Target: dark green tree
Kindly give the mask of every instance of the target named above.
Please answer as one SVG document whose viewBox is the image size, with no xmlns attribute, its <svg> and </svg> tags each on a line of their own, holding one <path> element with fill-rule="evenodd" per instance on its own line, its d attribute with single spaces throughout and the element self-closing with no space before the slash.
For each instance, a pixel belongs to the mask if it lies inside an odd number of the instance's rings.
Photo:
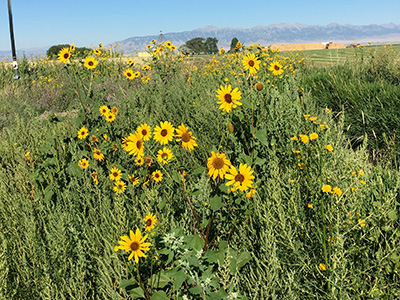
<svg viewBox="0 0 400 300">
<path fill-rule="evenodd" d="M 217 42 L 218 44 L 218 39 L 214 38 L 208 37 L 205 42 L 205 46 L 207 53 L 212 54 L 214 54 L 218 53 L 218 49 Z"/>
<path fill-rule="evenodd" d="M 188 48 L 192 50 L 192 52 L 198 54 L 206 52 L 206 46 L 205 48 L 204 38 L 198 37 L 197 37 L 186 42 L 185 44 Z"/>
<path fill-rule="evenodd" d="M 231 42 L 230 48 L 230 52 L 233 52 L 236 47 L 236 46 L 239 41 L 236 37 L 234 37 Z"/>
</svg>

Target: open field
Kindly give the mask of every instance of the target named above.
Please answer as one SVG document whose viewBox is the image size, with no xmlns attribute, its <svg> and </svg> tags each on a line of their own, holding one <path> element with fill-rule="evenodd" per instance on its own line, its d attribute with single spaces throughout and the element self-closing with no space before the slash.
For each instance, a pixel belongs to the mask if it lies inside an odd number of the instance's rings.
<svg viewBox="0 0 400 300">
<path fill-rule="evenodd" d="M 0 277 L 0 299 L 272 299 L 400 299 L 400 232 L 399 228 L 400 202 L 399 137 L 400 69 L 398 48 L 378 48 L 372 56 L 365 48 L 287 53 L 252 49 L 222 55 L 189 57 L 177 54 L 167 45 L 154 45 L 152 59 L 130 62 L 93 52 L 83 59 L 75 59 L 72 49 L 65 49 L 61 56 L 64 61 L 24 60 L 20 62 L 21 80 L 14 82 L 12 66 L 0 63 Z M 337 63 L 335 56 L 346 58 L 346 64 Z M 312 64 L 312 57 L 320 59 L 323 64 Z"/>
</svg>

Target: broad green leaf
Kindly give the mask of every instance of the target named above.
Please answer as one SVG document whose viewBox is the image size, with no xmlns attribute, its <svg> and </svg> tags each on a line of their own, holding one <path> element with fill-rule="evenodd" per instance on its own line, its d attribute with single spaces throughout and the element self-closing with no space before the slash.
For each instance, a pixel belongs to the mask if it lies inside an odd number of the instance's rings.
<svg viewBox="0 0 400 300">
<path fill-rule="evenodd" d="M 205 242 L 203 238 L 199 236 L 195 235 L 191 235 L 187 237 L 187 242 L 188 246 L 195 250 L 199 251 L 200 250 L 204 247 Z"/>
<path fill-rule="evenodd" d="M 239 269 L 245 265 L 245 264 L 251 260 L 251 254 L 248 252 L 241 252 L 237 258 L 237 270 L 241 270 Z"/>
<path fill-rule="evenodd" d="M 216 195 L 217 196 L 212 197 L 210 200 L 210 205 L 211 209 L 215 210 L 215 211 L 220 209 L 220 208 L 224 206 L 224 204 L 221 199 L 221 197 Z"/>
<path fill-rule="evenodd" d="M 157 291 L 151 296 L 150 300 L 168 300 L 167 295 L 164 291 L 160 290 L 161 291 Z"/>
<path fill-rule="evenodd" d="M 119 288 L 126 288 L 130 286 L 134 286 L 136 285 L 137 287 L 137 283 L 133 280 L 130 279 L 126 280 L 121 281 L 120 285 L 119 283 Z"/>
<path fill-rule="evenodd" d="M 251 109 L 252 108 L 252 104 L 246 99 L 243 98 L 240 100 L 244 106 Z"/>
<path fill-rule="evenodd" d="M 180 290 L 181 287 L 183 283 L 186 279 L 187 277 L 185 273 L 181 270 L 177 272 L 174 277 L 174 290 Z"/>
<path fill-rule="evenodd" d="M 153 282 L 153 286 L 156 288 L 161 288 L 165 287 L 168 283 L 172 281 L 172 280 L 169 276 L 165 274 L 166 273 L 162 271 L 156 274 L 153 274 L 152 278 L 148 280 L 148 284 L 151 285 L 151 281 Z"/>
<path fill-rule="evenodd" d="M 144 292 L 141 287 L 137 287 L 135 288 L 130 290 L 129 293 L 132 298 L 135 299 L 145 298 Z"/>
<path fill-rule="evenodd" d="M 199 167 L 195 169 L 192 174 L 195 175 L 202 173 L 205 169 L 206 171 L 206 168 L 204 167 Z"/>
<path fill-rule="evenodd" d="M 268 146 L 267 134 L 265 129 L 261 129 L 256 132 L 255 136 L 263 145 Z"/>
</svg>

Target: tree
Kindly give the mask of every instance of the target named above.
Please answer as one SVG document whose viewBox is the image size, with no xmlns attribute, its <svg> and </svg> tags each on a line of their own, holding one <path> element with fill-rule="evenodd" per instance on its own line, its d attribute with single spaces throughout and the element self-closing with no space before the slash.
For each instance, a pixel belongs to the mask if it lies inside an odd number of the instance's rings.
<svg viewBox="0 0 400 300">
<path fill-rule="evenodd" d="M 198 37 L 188 41 L 185 43 L 187 47 L 193 51 L 193 53 L 199 54 L 205 52 L 206 50 L 204 42 L 204 38 Z"/>
<path fill-rule="evenodd" d="M 208 37 L 205 42 L 205 46 L 207 53 L 211 54 L 215 54 L 218 53 L 218 45 L 217 47 L 218 40 L 215 38 Z"/>
<path fill-rule="evenodd" d="M 236 46 L 239 41 L 236 37 L 234 37 L 231 42 L 230 48 L 230 52 L 233 52 L 236 47 Z"/>
</svg>

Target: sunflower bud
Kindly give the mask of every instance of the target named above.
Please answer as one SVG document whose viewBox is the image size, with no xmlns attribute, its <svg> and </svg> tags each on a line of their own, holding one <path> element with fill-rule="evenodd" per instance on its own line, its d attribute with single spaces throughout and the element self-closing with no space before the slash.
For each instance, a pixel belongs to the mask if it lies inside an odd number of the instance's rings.
<svg viewBox="0 0 400 300">
<path fill-rule="evenodd" d="M 256 86 L 257 90 L 259 91 L 263 90 L 264 86 L 262 83 L 257 83 Z"/>
<path fill-rule="evenodd" d="M 228 124 L 228 128 L 231 133 L 235 132 L 234 131 L 234 127 L 232 123 L 230 121 Z"/>
</svg>

